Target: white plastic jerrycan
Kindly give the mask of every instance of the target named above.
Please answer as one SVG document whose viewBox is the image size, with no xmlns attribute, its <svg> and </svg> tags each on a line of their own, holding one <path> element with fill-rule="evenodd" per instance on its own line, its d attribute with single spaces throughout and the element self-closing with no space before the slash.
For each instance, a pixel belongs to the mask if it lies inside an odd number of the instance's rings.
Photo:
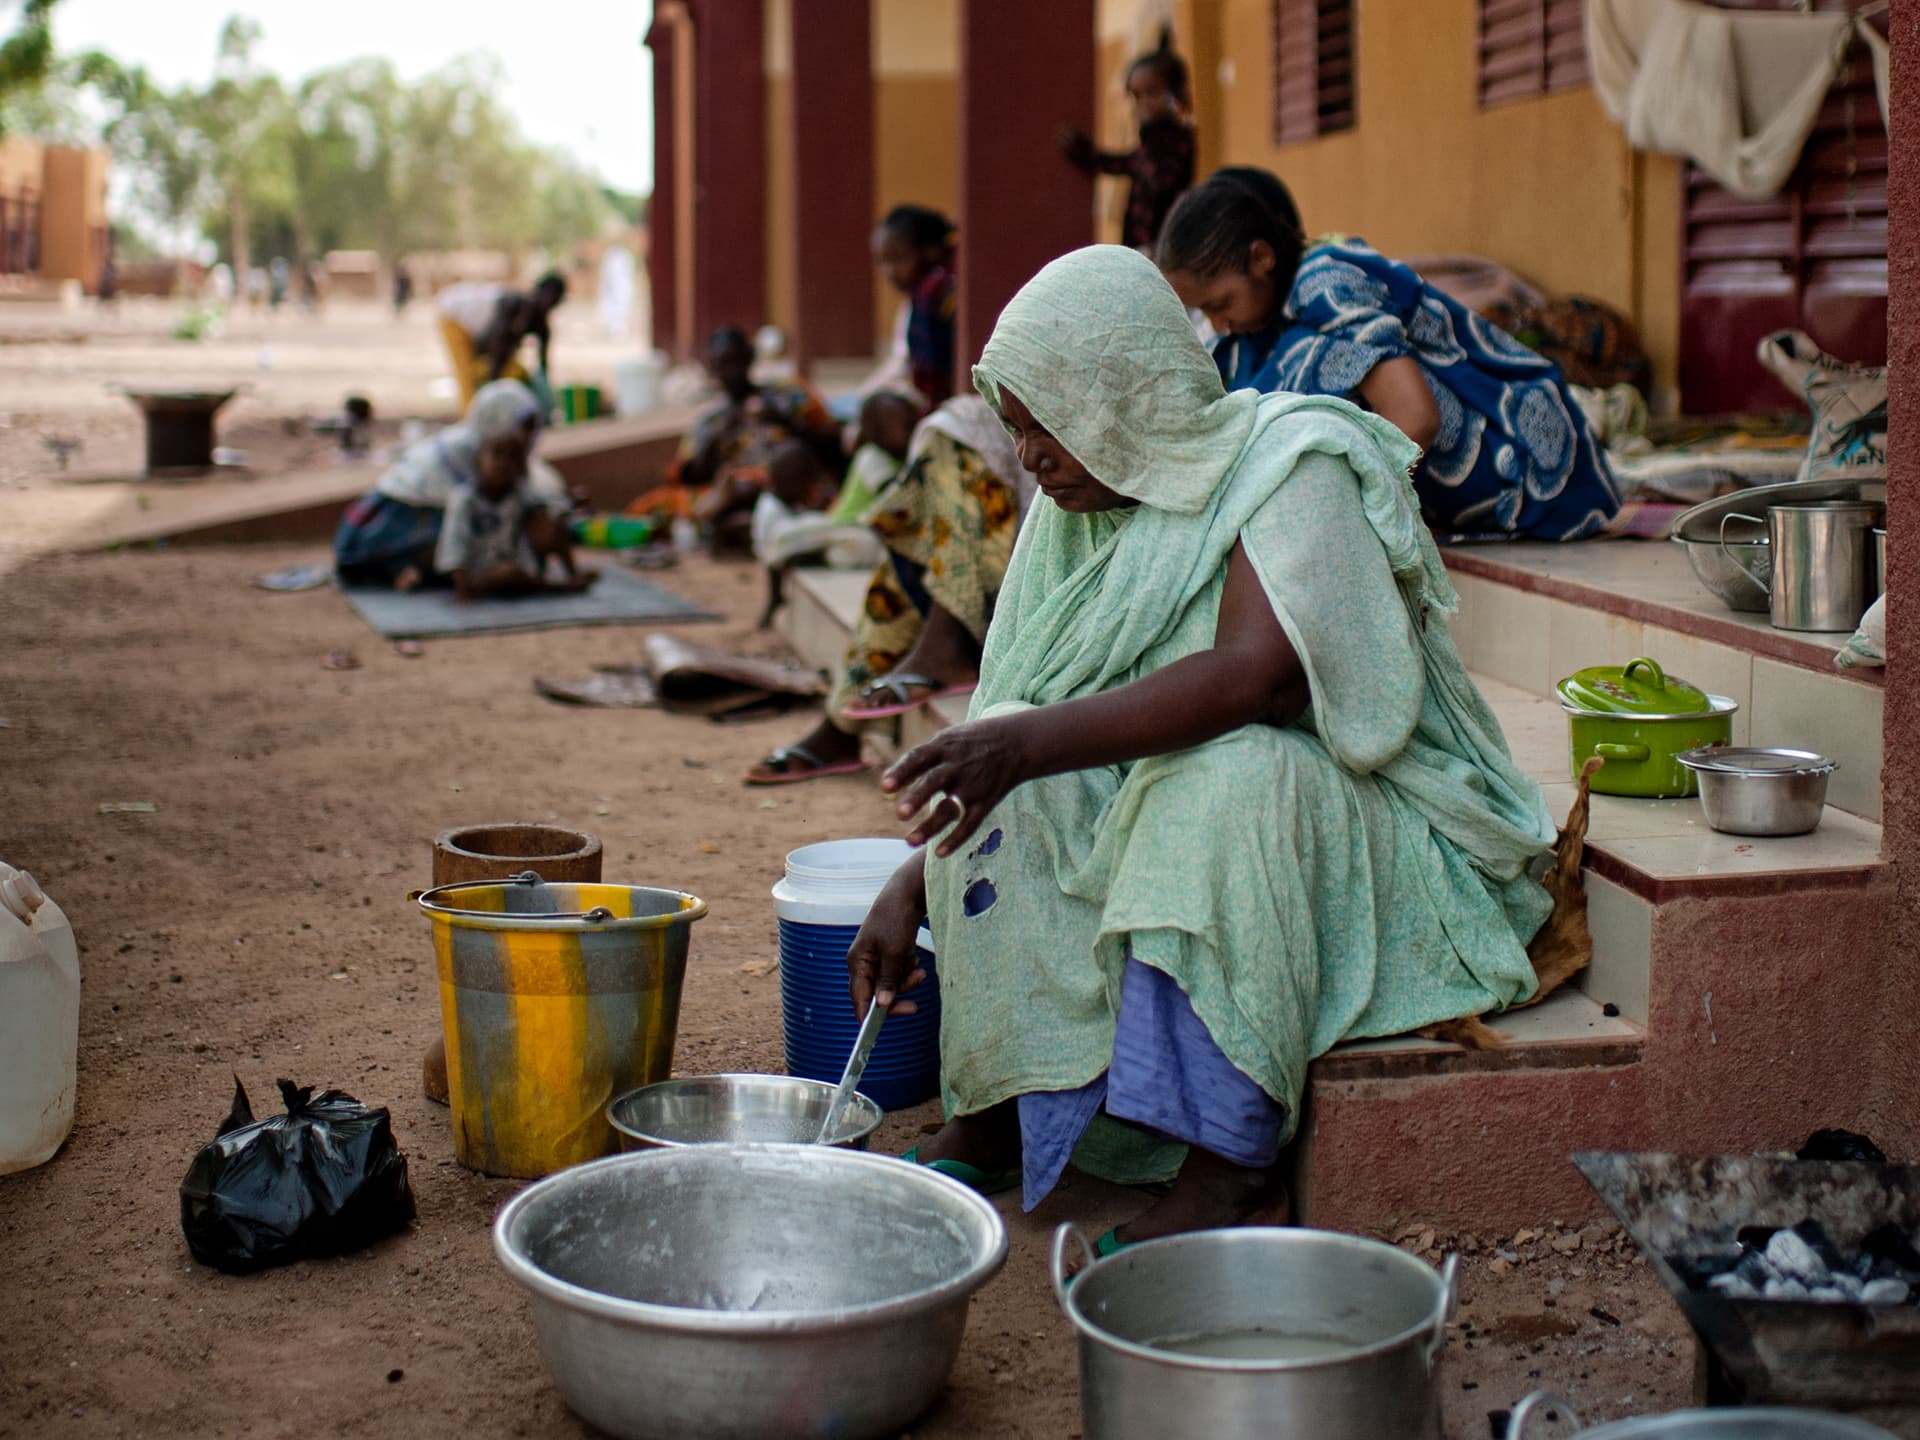
<svg viewBox="0 0 1920 1440">
<path fill-rule="evenodd" d="M 51 1159 L 70 1132 L 74 1116 L 80 980 L 77 946 L 67 919 L 29 874 L 0 862 L 0 1176 L 29 1168 Z"/>
</svg>

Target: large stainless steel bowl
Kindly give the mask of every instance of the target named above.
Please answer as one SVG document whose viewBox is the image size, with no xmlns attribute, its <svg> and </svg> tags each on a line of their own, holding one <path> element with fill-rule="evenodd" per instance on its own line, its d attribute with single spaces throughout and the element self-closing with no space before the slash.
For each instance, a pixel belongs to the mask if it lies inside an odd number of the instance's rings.
<svg viewBox="0 0 1920 1440">
<path fill-rule="evenodd" d="M 773 1440 L 777 1437 L 831 1437 L 842 1440 L 898 1435 L 940 1392 L 959 1349 L 971 1294 L 998 1272 L 1008 1250 L 1005 1227 L 991 1204 L 955 1180 L 900 1160 L 819 1146 L 697 1145 L 627 1154 L 576 1167 L 532 1185 L 505 1206 L 493 1227 L 496 1254 L 510 1275 L 527 1289 L 543 1356 L 565 1401 L 592 1425 L 624 1440 Z"/>
<path fill-rule="evenodd" d="M 677 1078 L 645 1086 L 619 1097 L 608 1108 L 608 1118 L 626 1150 L 718 1143 L 813 1143 L 828 1111 L 836 1086 L 819 1081 L 771 1074 L 722 1074 Z M 863 1150 L 884 1116 L 879 1104 L 857 1092 L 850 1096 L 831 1141 L 832 1145 Z"/>
</svg>

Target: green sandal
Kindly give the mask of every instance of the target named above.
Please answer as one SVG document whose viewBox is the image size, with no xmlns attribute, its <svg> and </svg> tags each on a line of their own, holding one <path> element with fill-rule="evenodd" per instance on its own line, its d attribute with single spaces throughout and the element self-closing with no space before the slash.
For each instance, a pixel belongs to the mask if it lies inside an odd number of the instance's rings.
<svg viewBox="0 0 1920 1440">
<path fill-rule="evenodd" d="M 915 1146 L 899 1157 L 906 1162 L 928 1168 L 958 1181 L 983 1196 L 992 1196 L 1012 1189 L 1022 1184 L 1022 1173 L 1018 1167 L 992 1172 L 986 1171 L 962 1161 L 947 1159 L 939 1159 L 923 1162 L 918 1157 L 919 1146 Z"/>
<path fill-rule="evenodd" d="M 1139 1242 L 1123 1242 L 1117 1236 L 1117 1225 L 1100 1236 L 1094 1243 L 1094 1253 L 1096 1257 L 1103 1259 L 1112 1255 Z"/>
</svg>

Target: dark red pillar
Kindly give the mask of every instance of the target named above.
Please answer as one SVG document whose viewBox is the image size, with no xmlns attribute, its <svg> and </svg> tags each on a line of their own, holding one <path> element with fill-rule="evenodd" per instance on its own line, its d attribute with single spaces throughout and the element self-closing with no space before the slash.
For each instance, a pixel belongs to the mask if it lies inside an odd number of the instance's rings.
<svg viewBox="0 0 1920 1440">
<path fill-rule="evenodd" d="M 716 325 L 737 325 L 751 332 L 766 320 L 765 228 L 766 138 L 762 6 L 757 0 L 687 0 L 693 24 L 694 143 L 693 182 L 693 328 L 697 346 Z"/>
<path fill-rule="evenodd" d="M 869 0 L 804 0 L 804 15 L 796 4 L 784 162 L 790 166 L 794 195 L 795 353 L 801 360 L 868 355 L 873 350 L 872 269 L 869 248 L 873 203 L 873 118 Z"/>
<path fill-rule="evenodd" d="M 1920 1083 L 1920 1056 L 1911 1042 L 1911 1018 L 1920 975 L 1920 791 L 1920 471 L 1920 169 L 1913 163 L 1920 154 L 1920 0 L 1893 0 L 1890 25 L 1892 51 L 1888 247 L 1889 477 L 1887 623 L 1888 660 L 1883 721 L 1883 857 L 1892 864 L 1896 895 L 1888 919 L 1888 974 L 1882 989 L 1891 1033 L 1883 1043 L 1884 1105 L 1900 1124 L 1912 1126 L 1912 1098 Z"/>
<path fill-rule="evenodd" d="M 1096 0 L 968 0 L 961 7 L 958 164 L 959 306 L 957 373 L 962 387 L 1006 300 L 1047 261 L 1093 240 L 1092 182 L 1060 157 L 1054 134 L 1062 124 L 1090 133 L 1095 125 Z"/>
<path fill-rule="evenodd" d="M 678 336 L 678 264 L 677 225 L 680 177 L 676 174 L 676 99 L 681 78 L 676 73 L 676 25 L 662 18 L 662 10 L 656 10 L 656 16 L 643 41 L 651 53 L 654 175 L 648 210 L 646 263 L 649 283 L 652 344 L 679 359 L 687 358 Z"/>
</svg>

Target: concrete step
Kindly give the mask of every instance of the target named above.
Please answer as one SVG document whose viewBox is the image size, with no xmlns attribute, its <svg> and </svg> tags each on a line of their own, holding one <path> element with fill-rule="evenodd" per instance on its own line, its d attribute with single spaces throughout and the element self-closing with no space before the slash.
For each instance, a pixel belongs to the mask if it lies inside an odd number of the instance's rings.
<svg viewBox="0 0 1920 1440">
<path fill-rule="evenodd" d="M 1835 669 L 1831 661 L 1846 635 L 1804 634 L 1773 629 L 1765 615 L 1730 611 L 1697 581 L 1682 547 L 1667 542 L 1621 540 L 1559 545 L 1534 542 L 1448 549 L 1445 556 L 1462 603 L 1452 625 L 1457 646 L 1471 671 L 1530 694 L 1551 698 L 1556 681 L 1587 665 L 1620 665 L 1638 655 L 1649 655 L 1671 672 L 1740 703 L 1732 723 L 1733 743 L 1810 748 L 1841 764 L 1830 783 L 1829 799 L 1842 809 L 1876 822 L 1881 812 L 1883 671 Z"/>
</svg>

